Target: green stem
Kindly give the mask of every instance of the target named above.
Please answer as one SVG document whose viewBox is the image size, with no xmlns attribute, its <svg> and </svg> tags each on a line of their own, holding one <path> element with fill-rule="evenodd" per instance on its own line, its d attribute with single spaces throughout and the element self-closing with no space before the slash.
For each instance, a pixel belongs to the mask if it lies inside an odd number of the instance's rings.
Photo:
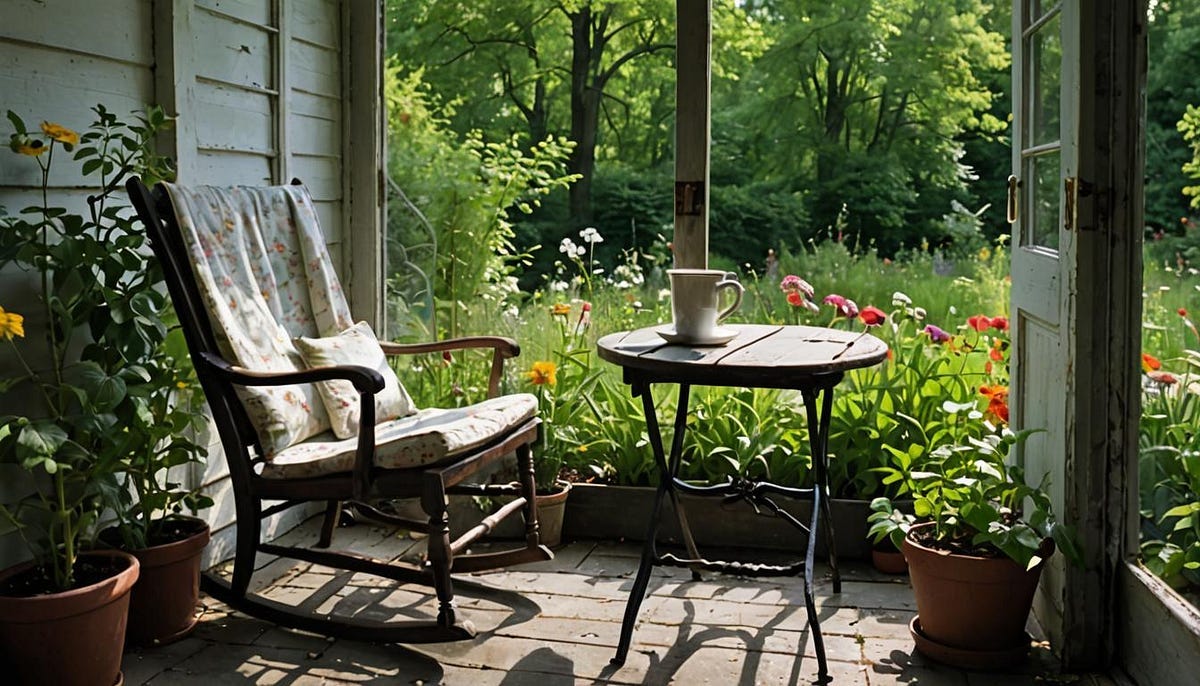
<svg viewBox="0 0 1200 686">
<path fill-rule="evenodd" d="M 58 499 L 59 513 L 62 523 L 64 542 L 64 554 L 65 569 L 57 570 L 56 579 L 59 583 L 60 589 L 67 590 L 74 582 L 73 576 L 75 559 L 76 557 L 73 525 L 67 509 L 63 471 L 59 469 L 55 474 L 56 495 Z"/>
<path fill-rule="evenodd" d="M 14 340 L 9 341 L 12 346 L 18 360 L 26 372 L 28 380 L 36 380 L 36 375 L 21 353 Z M 54 407 L 53 401 L 47 392 L 45 386 L 40 383 L 34 383 L 42 394 L 48 405 L 57 412 L 57 408 Z"/>
<path fill-rule="evenodd" d="M 41 245 L 44 261 L 40 267 L 41 290 L 47 329 L 53 361 L 53 369 L 57 388 L 63 388 L 63 357 L 60 350 L 60 343 L 55 328 L 50 300 L 48 227 L 49 223 L 48 210 L 48 178 L 55 146 L 55 142 L 52 138 L 49 145 L 49 150 L 46 163 L 38 162 L 41 172 L 42 219 L 41 234 Z M 51 409 L 57 417 L 61 417 L 62 396 L 60 391 L 59 403 L 51 403 Z"/>
</svg>

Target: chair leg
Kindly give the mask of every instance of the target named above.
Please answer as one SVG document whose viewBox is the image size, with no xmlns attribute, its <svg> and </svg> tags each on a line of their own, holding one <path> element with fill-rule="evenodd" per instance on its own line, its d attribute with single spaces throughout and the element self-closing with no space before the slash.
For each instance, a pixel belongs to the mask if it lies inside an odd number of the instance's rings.
<svg viewBox="0 0 1200 686">
<path fill-rule="evenodd" d="M 342 509 L 342 505 L 340 501 L 336 500 L 328 500 L 319 539 L 315 547 L 320 548 L 328 548 L 331 546 L 333 534 L 338 526 L 340 520 Z"/>
<path fill-rule="evenodd" d="M 421 505 L 429 517 L 429 528 L 427 541 L 429 562 L 435 590 L 439 603 L 438 624 L 444 627 L 453 626 L 457 621 L 453 598 L 453 590 L 450 572 L 453 561 L 445 485 L 440 473 L 425 472 Z"/>
<path fill-rule="evenodd" d="M 537 548 L 540 544 L 540 538 L 536 499 L 535 471 L 530 444 L 526 443 L 516 447 L 518 471 L 522 494 L 526 500 L 524 515 L 526 527 L 526 540 L 528 549 Z"/>
<path fill-rule="evenodd" d="M 254 572 L 261 527 L 261 512 L 258 500 L 247 497 L 238 500 L 236 510 L 238 519 L 236 525 L 236 545 L 233 574 L 230 585 L 232 594 L 239 597 L 245 596 L 249 587 L 249 583 Z"/>
</svg>

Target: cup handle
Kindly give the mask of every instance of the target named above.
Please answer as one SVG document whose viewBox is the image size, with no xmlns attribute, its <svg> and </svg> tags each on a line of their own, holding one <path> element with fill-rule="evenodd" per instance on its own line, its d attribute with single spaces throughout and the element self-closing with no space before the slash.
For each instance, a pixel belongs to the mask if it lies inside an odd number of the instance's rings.
<svg viewBox="0 0 1200 686">
<path fill-rule="evenodd" d="M 718 292 L 718 299 L 720 290 L 726 288 L 733 289 L 734 295 L 734 299 L 732 303 L 718 314 L 717 319 L 718 323 L 737 310 L 741 303 L 744 293 L 744 287 L 737 279 L 735 274 L 729 272 L 724 275 L 723 279 L 716 284 L 716 288 Z"/>
</svg>

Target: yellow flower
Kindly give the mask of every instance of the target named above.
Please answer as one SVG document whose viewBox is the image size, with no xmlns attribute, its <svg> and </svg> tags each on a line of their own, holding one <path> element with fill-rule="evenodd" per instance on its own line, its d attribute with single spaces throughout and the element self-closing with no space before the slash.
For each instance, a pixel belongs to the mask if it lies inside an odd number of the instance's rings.
<svg viewBox="0 0 1200 686">
<path fill-rule="evenodd" d="M 43 121 L 41 124 L 41 130 L 52 139 L 64 144 L 73 146 L 79 144 L 79 136 L 75 131 L 54 123 Z"/>
<path fill-rule="evenodd" d="M 0 338 L 10 340 L 15 336 L 24 338 L 25 334 L 23 327 L 23 316 L 15 313 L 7 312 L 0 306 Z"/>
<path fill-rule="evenodd" d="M 557 303 L 552 306 L 551 314 L 554 316 L 568 316 L 571 310 L 570 305 L 562 303 Z"/>
<path fill-rule="evenodd" d="M 552 386 L 556 384 L 556 374 L 557 368 L 556 364 L 550 361 L 538 361 L 533 364 L 532 369 L 525 374 L 534 385 L 543 385 L 547 384 Z"/>
<path fill-rule="evenodd" d="M 13 151 L 27 156 L 36 157 L 47 151 L 49 147 L 45 145 L 39 140 L 29 140 L 29 141 L 17 143 L 12 146 Z"/>
<path fill-rule="evenodd" d="M 186 388 L 188 387 L 186 383 L 182 381 L 178 381 L 176 384 L 176 387 L 181 390 Z"/>
</svg>

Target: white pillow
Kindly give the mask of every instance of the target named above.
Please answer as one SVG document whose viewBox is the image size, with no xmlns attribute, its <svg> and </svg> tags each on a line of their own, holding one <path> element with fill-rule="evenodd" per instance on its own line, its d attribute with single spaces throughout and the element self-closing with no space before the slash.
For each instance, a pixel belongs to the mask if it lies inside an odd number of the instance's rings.
<svg viewBox="0 0 1200 686">
<path fill-rule="evenodd" d="M 295 345 L 307 367 L 347 365 L 358 365 L 375 369 L 381 373 L 385 382 L 384 388 L 375 395 L 376 423 L 414 414 L 416 410 L 410 397 L 389 365 L 373 331 L 366 322 L 359 322 L 336 336 L 321 338 L 302 337 L 294 339 Z M 361 402 L 359 394 L 348 380 L 339 379 L 315 383 L 329 416 L 333 433 L 340 439 L 358 436 Z"/>
</svg>

